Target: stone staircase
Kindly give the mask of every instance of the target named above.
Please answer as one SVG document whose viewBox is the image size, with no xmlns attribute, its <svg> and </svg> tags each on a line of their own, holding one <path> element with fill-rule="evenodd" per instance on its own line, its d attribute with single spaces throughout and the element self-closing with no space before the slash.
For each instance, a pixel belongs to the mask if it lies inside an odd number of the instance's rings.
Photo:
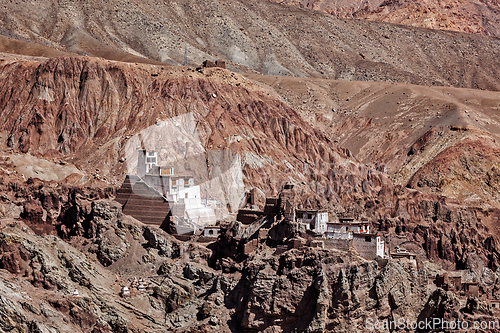
<svg viewBox="0 0 500 333">
<path fill-rule="evenodd" d="M 122 185 L 117 191 L 115 200 L 121 204 L 123 209 L 123 213 L 133 217 L 145 224 L 161 226 L 164 222 L 170 218 L 170 205 L 161 194 L 144 182 L 140 177 L 133 175 L 127 175 L 125 180 Z"/>
</svg>

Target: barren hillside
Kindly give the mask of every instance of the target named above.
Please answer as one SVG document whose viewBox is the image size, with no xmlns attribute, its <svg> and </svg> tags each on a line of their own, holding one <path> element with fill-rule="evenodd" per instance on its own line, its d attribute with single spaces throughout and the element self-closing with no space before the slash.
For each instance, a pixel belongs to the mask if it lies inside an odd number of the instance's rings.
<svg viewBox="0 0 500 333">
<path fill-rule="evenodd" d="M 221 68 L 202 69 L 123 63 L 85 57 L 35 58 L 4 55 L 0 68 L 0 101 L 2 118 L 0 146 L 2 150 L 1 173 L 0 288 L 9 299 L 2 298 L 0 327 L 5 330 L 52 329 L 56 331 L 153 332 L 157 330 L 207 332 L 215 328 L 224 331 L 267 331 L 292 332 L 295 328 L 324 331 L 346 327 L 350 330 L 362 329 L 366 313 L 377 318 L 399 315 L 415 318 L 440 315 L 433 307 L 437 301 L 443 311 L 465 318 L 495 318 L 482 300 L 479 309 L 469 300 L 430 285 L 426 274 L 434 275 L 444 269 L 462 269 L 479 280 L 483 297 L 498 297 L 496 271 L 500 264 L 498 243 L 500 211 L 483 201 L 463 203 L 394 185 L 377 166 L 366 166 L 323 134 L 323 128 L 314 129 L 267 86 Z M 360 259 L 355 252 L 303 247 L 278 254 L 274 245 L 308 235 L 302 225 L 271 219 L 267 223 L 272 227 L 251 255 L 242 255 L 239 250 L 252 235 L 238 221 L 225 225 L 218 240 L 206 245 L 194 241 L 180 242 L 155 227 L 149 227 L 121 213 L 121 206 L 112 199 L 126 172 L 126 142 L 143 130 L 189 113 L 195 118 L 205 164 L 211 150 L 233 154 L 232 164 L 240 163 L 246 189 L 255 188 L 265 195 L 278 195 L 284 183 L 295 183 L 292 205 L 304 208 L 329 208 L 333 219 L 339 214 L 369 219 L 372 228 L 390 239 L 392 246 L 406 243 L 426 266 L 418 272 L 412 263 L 392 261 L 385 265 Z M 194 148 L 180 138 L 166 152 L 189 151 Z M 130 298 L 119 296 L 121 287 L 135 284 Z M 136 278 L 144 278 L 148 289 L 140 292 Z M 347 313 L 351 316 L 339 321 L 336 317 Z M 390 306 L 396 296 L 398 307 Z"/>
<path fill-rule="evenodd" d="M 300 1 L 289 0 L 281 1 L 271 1 L 302 8 L 308 8 L 329 13 L 337 17 L 362 19 L 440 30 L 457 31 L 491 36 L 500 37 L 500 3 L 496 0 L 464 0 L 454 1 L 420 0 L 416 1 L 400 0 L 393 1 L 375 0 L 322 0 Z"/>
<path fill-rule="evenodd" d="M 363 216 L 387 228 L 394 228 L 398 225 L 427 224 L 430 218 L 423 202 L 434 202 L 445 207 L 432 213 L 437 220 L 450 219 L 461 229 L 465 218 L 479 218 L 493 230 L 497 230 L 495 209 L 488 203 L 488 199 L 495 199 L 496 195 L 464 204 L 461 197 L 451 200 L 427 195 L 395 186 L 383 172 L 384 166 L 358 162 L 349 152 L 328 137 L 329 131 L 319 125 L 317 131 L 280 99 L 278 94 L 270 88 L 223 69 L 205 69 L 198 71 L 184 67 L 171 68 L 145 64 L 137 65 L 86 58 L 58 58 L 34 61 L 5 57 L 0 69 L 0 77 L 3 83 L 0 93 L 0 100 L 3 119 L 0 138 L 4 153 L 1 173 L 15 183 L 26 183 L 38 179 L 72 185 L 100 185 L 115 188 L 120 185 L 127 171 L 126 146 L 129 139 L 144 129 L 157 126 L 173 117 L 191 113 L 196 121 L 202 151 L 200 165 L 210 160 L 211 151 L 232 152 L 220 161 L 219 166 L 237 164 L 241 169 L 245 189 L 257 188 L 266 196 L 276 196 L 286 181 L 297 185 L 297 205 L 306 208 L 328 207 L 333 213 Z M 27 216 L 36 223 L 47 224 L 47 231 L 67 222 L 60 219 L 61 210 L 50 201 L 44 207 L 43 194 L 26 195 L 43 200 L 33 208 L 33 216 Z M 165 158 L 175 157 L 182 162 L 194 148 L 191 143 L 177 137 L 165 150 Z M 25 168 L 27 161 L 40 165 L 47 161 L 64 166 L 59 170 L 52 166 L 53 174 L 41 171 L 43 167 Z M 453 217 L 441 217 L 442 210 L 456 210 L 465 212 Z M 202 174 L 188 165 L 187 171 L 195 173 L 197 183 L 203 181 Z M 446 257 L 439 258 L 454 262 L 463 262 L 466 257 Z M 35 155 L 41 160 L 22 158 L 23 154 Z M 496 256 L 484 254 L 488 261 L 497 262 Z M 495 178 L 488 183 L 492 190 L 497 187 Z M 388 216 L 395 219 L 387 225 Z M 496 157 L 489 157 L 494 164 Z M 387 147 L 395 145 L 388 142 Z"/>
<path fill-rule="evenodd" d="M 281 333 L 304 332 L 366 332 L 368 318 L 381 321 L 403 318 L 410 322 L 443 318 L 464 321 L 498 321 L 500 311 L 491 305 L 500 297 L 500 97 L 500 40 L 493 37 L 350 19 L 262 0 L 238 1 L 109 1 L 22 0 L 0 3 L 0 157 L 0 332 L 252 332 Z M 177 204 L 139 178 L 139 152 L 152 152 L 158 163 L 158 180 L 166 169 L 173 185 L 199 184 L 197 201 L 181 194 Z M 324 209 L 332 222 L 359 220 L 372 232 L 358 235 L 363 248 L 355 248 L 352 240 L 328 239 L 304 220 Z M 134 219 L 124 207 L 122 182 L 133 177 L 143 184 L 150 202 L 133 192 L 144 218 L 153 206 L 170 228 L 161 229 L 155 222 Z M 373 1 L 352 16 L 383 14 L 378 8 L 389 8 L 386 19 L 392 22 L 418 3 Z M 220 214 L 210 235 L 187 212 L 186 205 L 200 203 L 194 208 L 214 207 Z M 227 61 L 227 69 L 198 67 L 204 59 Z M 487 18 L 499 3 L 481 2 L 475 8 Z M 174 223 L 189 227 L 189 233 L 176 235 Z M 371 244 L 376 246 L 376 255 L 363 256 Z M 449 274 L 456 286 L 446 284 L 444 274 Z M 253 223 L 237 218 L 237 212 L 252 219 Z M 170 219 L 173 209 L 183 213 Z M 438 8 L 430 0 L 426 8 Z"/>
<path fill-rule="evenodd" d="M 248 76 L 271 87 L 313 127 L 321 131 L 335 143 L 350 150 L 355 157 L 365 164 L 378 166 L 388 174 L 396 184 L 465 201 L 485 200 L 498 207 L 500 197 L 497 170 L 499 163 L 499 139 L 500 121 L 497 114 L 500 109 L 500 95 L 496 92 L 489 92 L 476 90 L 379 83 L 339 81 L 254 75 Z"/>
<path fill-rule="evenodd" d="M 364 81 L 380 81 L 500 90 L 499 39 L 452 32 L 442 32 L 382 23 L 337 18 L 331 15 L 257 0 L 247 1 L 185 1 L 172 3 L 135 1 L 122 2 L 115 0 L 106 2 L 94 1 L 77 2 L 44 0 L 35 2 L 5 2 L 0 19 L 0 34 L 22 41 L 30 41 L 62 51 L 111 59 L 135 62 L 159 61 L 170 64 L 183 64 L 186 50 L 188 66 L 199 66 L 203 60 L 221 58 L 231 63 L 229 69 L 273 75 L 302 76 Z M 25 49 L 33 49 L 33 45 L 2 42 L 3 51 L 23 53 Z"/>
</svg>

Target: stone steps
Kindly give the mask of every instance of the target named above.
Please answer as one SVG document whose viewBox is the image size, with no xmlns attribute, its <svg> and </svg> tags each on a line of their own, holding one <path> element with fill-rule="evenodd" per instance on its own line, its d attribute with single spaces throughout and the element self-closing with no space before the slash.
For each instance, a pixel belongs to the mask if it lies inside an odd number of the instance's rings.
<svg viewBox="0 0 500 333">
<path fill-rule="evenodd" d="M 122 204 L 123 212 L 124 214 L 129 215 L 146 224 L 156 225 L 161 226 L 165 220 L 169 218 L 170 206 L 168 202 L 158 193 L 151 188 L 136 176 L 131 175 L 127 175 L 126 179 L 119 190 L 117 190 L 116 201 Z"/>
</svg>

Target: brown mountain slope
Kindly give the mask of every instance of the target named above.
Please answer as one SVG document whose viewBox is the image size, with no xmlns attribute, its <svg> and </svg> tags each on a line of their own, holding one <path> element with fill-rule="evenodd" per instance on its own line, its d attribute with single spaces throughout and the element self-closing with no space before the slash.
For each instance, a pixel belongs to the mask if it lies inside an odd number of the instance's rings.
<svg viewBox="0 0 500 333">
<path fill-rule="evenodd" d="M 287 0 L 283 1 L 271 0 L 272 1 L 302 8 L 309 8 L 345 18 L 357 18 L 375 21 L 393 23 L 439 30 L 457 31 L 500 37 L 500 2 L 496 0 L 420 0 L 416 1 L 402 0 L 312 0 L 305 1 Z"/>
<path fill-rule="evenodd" d="M 476 90 L 360 82 L 335 81 L 315 79 L 277 77 L 253 75 L 253 79 L 258 80 L 274 88 L 289 105 L 295 110 L 312 126 L 321 131 L 333 141 L 350 150 L 355 157 L 364 163 L 377 166 L 389 174 L 395 183 L 431 193 L 439 194 L 462 201 L 483 199 L 499 207 L 500 197 L 497 169 L 500 163 L 499 148 L 500 119 L 498 112 L 500 108 L 500 95 L 496 92 L 485 92 Z"/>
<path fill-rule="evenodd" d="M 302 162 L 312 163 L 320 158 L 328 160 L 344 156 L 342 150 L 327 146 L 330 142 L 309 126 L 288 107 L 251 82 L 241 76 L 219 69 L 207 69 L 202 73 L 186 68 L 173 68 L 145 65 L 139 66 L 110 62 L 102 62 L 89 58 L 55 58 L 45 62 L 3 61 L 0 71 L 1 82 L 0 113 L 4 121 L 0 126 L 0 136 L 4 144 L 19 151 L 47 158 L 62 157 L 90 173 L 96 168 L 101 170 L 101 176 L 110 177 L 110 181 L 122 180 L 125 170 L 123 164 L 115 164 L 118 159 L 125 156 L 123 137 L 129 137 L 158 122 L 192 111 L 199 130 L 202 145 L 207 148 L 224 149 L 230 146 L 235 152 L 252 151 L 264 154 L 256 150 L 266 146 L 267 156 L 271 159 L 268 165 L 281 170 L 288 170 L 286 159 L 292 156 L 291 164 L 302 166 Z M 268 178 L 264 183 L 270 185 L 269 191 L 277 191 L 277 180 Z M 246 140 L 228 140 L 233 137 L 240 137 Z"/>
<path fill-rule="evenodd" d="M 74 214 L 69 195 L 63 200 L 46 198 L 58 196 L 58 184 L 82 182 L 82 174 L 92 179 L 100 179 L 98 186 L 119 186 L 127 170 L 125 159 L 127 142 L 145 128 L 161 128 L 162 121 L 190 113 L 196 122 L 203 165 L 210 164 L 211 150 L 219 151 L 220 156 L 215 162 L 220 172 L 232 165 L 240 168 L 245 189 L 257 188 L 267 195 L 275 195 L 287 181 L 295 184 L 297 207 L 323 207 L 335 212 L 370 219 L 375 229 L 390 233 L 406 229 L 408 239 L 415 241 L 429 258 L 445 261 L 448 265 L 463 266 L 470 251 L 476 251 L 490 267 L 496 267 L 500 259 L 495 246 L 477 248 L 474 244 L 481 244 L 498 234 L 498 211 L 483 201 L 473 201 L 464 205 L 458 201 L 426 194 L 395 185 L 382 173 L 357 161 L 320 131 L 313 128 L 288 106 L 281 101 L 273 90 L 256 84 L 241 76 L 222 69 L 206 69 L 199 72 L 185 67 L 169 68 L 143 64 L 137 65 L 86 58 L 55 58 L 44 61 L 13 60 L 5 56 L 0 68 L 0 111 L 3 122 L 0 126 L 0 142 L 4 156 L 1 167 L 5 198 L 16 204 L 31 202 L 25 217 L 30 223 L 51 225 L 65 234 L 79 228 L 74 219 L 65 219 L 66 214 Z M 75 167 L 79 170 L 64 182 L 48 183 L 45 187 L 31 186 L 38 170 L 33 166 L 31 180 L 25 176 L 14 153 L 35 155 L 39 158 Z M 179 137 L 169 146 L 159 147 L 162 153 L 180 159 L 196 147 Z M 468 232 L 472 222 L 477 237 L 457 243 L 439 236 L 450 224 L 458 232 Z M 197 182 L 202 181 L 196 168 L 183 168 L 194 173 Z M 438 242 L 445 244 L 446 251 L 436 252 Z M 29 186 L 21 196 L 18 190 L 20 185 Z M 59 178 L 73 171 L 59 171 Z M 26 155 L 33 164 L 42 163 Z M 94 180 L 86 183 L 96 185 Z"/>
<path fill-rule="evenodd" d="M 198 331 L 260 331 L 291 332 L 296 328 L 322 332 L 344 328 L 350 331 L 360 330 L 367 315 L 382 319 L 392 316 L 417 316 L 431 312 L 437 301 L 447 313 L 458 313 L 459 318 L 492 318 L 493 314 L 487 311 L 482 316 L 459 312 L 467 301 L 441 289 L 428 293 L 428 276 L 435 276 L 438 267 L 465 269 L 481 283 L 481 296 L 498 298 L 498 283 L 494 272 L 500 265 L 500 211 L 482 202 L 463 203 L 395 185 L 382 173 L 359 162 L 320 131 L 309 125 L 272 90 L 238 74 L 215 68 L 197 71 L 187 67 L 171 67 L 116 62 L 86 57 L 36 59 L 2 54 L 0 70 L 0 148 L 3 156 L 0 162 L 0 211 L 6 218 L 0 219 L 0 299 L 0 330 L 32 330 L 117 332 Z M 293 249 L 279 256 L 269 244 L 279 238 L 279 228 L 290 226 L 290 237 L 301 234 L 298 225 L 280 224 L 263 239 L 252 255 L 240 262 L 219 255 L 217 249 L 225 242 L 204 246 L 200 243 L 179 241 L 155 228 L 147 227 L 122 214 L 120 204 L 99 198 L 112 198 L 126 171 L 126 145 L 137 136 L 145 143 L 166 120 L 181 128 L 187 125 L 176 121 L 189 113 L 196 122 L 199 145 L 180 136 L 158 153 L 176 157 L 184 164 L 180 153 L 201 149 L 204 164 L 210 164 L 209 155 L 214 149 L 222 156 L 217 166 L 223 170 L 226 153 L 232 165 L 240 164 L 246 189 L 256 188 L 268 195 L 276 195 L 286 181 L 296 183 L 293 193 L 295 206 L 331 208 L 332 220 L 337 213 L 369 219 L 372 230 L 384 234 L 392 244 L 408 244 L 428 266 L 417 271 L 411 263 L 392 261 L 385 266 L 358 258 L 355 253 L 316 248 Z M 118 297 L 121 286 L 133 284 L 134 277 L 146 278 L 148 291 L 140 293 L 135 287 L 131 298 Z M 60 165 L 57 180 L 37 179 L 38 164 L 50 162 Z M 77 167 L 78 178 L 94 176 L 103 180 L 85 182 L 93 188 L 77 187 L 72 179 L 59 180 Z M 223 235 L 228 237 L 245 234 L 238 223 Z M 206 263 L 214 261 L 222 264 L 212 269 Z M 26 170 L 33 172 L 29 179 L 22 173 Z M 80 296 L 71 296 L 76 288 Z"/>
<path fill-rule="evenodd" d="M 203 1 L 185 0 L 178 2 L 110 1 L 106 2 L 94 1 L 79 2 L 44 0 L 33 3 L 6 2 L 0 16 L 1 33 L 14 38 L 25 39 L 66 51 L 118 60 L 130 61 L 142 57 L 171 64 L 183 64 L 186 50 L 188 64 L 198 66 L 204 60 L 222 58 L 230 63 L 230 69 L 274 75 L 303 76 L 350 80 L 395 82 L 428 85 L 438 85 L 500 90 L 499 40 L 481 36 L 430 30 L 357 20 L 343 20 L 330 15 L 257 0 L 245 1 Z M 16 52 L 23 53 L 23 47 Z"/>
</svg>

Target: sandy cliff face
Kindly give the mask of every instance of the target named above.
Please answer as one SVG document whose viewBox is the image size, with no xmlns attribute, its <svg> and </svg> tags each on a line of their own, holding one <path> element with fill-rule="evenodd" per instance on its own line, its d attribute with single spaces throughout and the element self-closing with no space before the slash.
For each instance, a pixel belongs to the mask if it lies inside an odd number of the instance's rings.
<svg viewBox="0 0 500 333">
<path fill-rule="evenodd" d="M 226 71 L 215 69 L 199 72 L 189 69 L 174 69 L 169 67 L 128 65 L 82 58 L 59 58 L 40 63 L 32 62 L 5 62 L 2 71 L 3 88 L 1 102 L 2 116 L 6 119 L 1 128 L 3 144 L 18 151 L 48 158 L 55 157 L 62 158 L 91 174 L 99 168 L 101 176 L 107 177 L 112 182 L 122 177 L 125 171 L 124 164 L 116 163 L 125 154 L 124 147 L 127 140 L 136 133 L 161 121 L 183 114 L 192 113 L 196 122 L 202 145 L 208 149 L 225 149 L 230 147 L 234 152 L 242 152 L 242 160 L 251 159 L 251 153 L 268 156 L 268 167 L 286 170 L 286 159 L 296 167 L 303 161 L 313 161 L 324 158 L 328 162 L 345 155 L 341 149 L 329 146 L 329 141 L 305 123 L 291 109 L 245 78 Z M 257 166 L 265 162 L 262 158 L 257 157 Z M 276 189 L 276 185 L 269 185 L 271 191 Z M 262 182 L 267 184 L 273 180 L 266 179 Z"/>
</svg>

